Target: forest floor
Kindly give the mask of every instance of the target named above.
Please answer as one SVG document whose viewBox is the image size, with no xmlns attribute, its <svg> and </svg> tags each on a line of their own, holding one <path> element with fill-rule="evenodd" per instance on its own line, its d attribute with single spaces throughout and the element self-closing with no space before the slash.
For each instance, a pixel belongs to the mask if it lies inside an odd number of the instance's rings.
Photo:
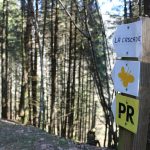
<svg viewBox="0 0 150 150">
<path fill-rule="evenodd" d="M 32 126 L 25 126 L 17 124 L 13 122 L 8 121 L 0 120 L 0 150 L 109 150 L 106 148 L 100 148 L 93 146 L 92 146 L 85 144 L 77 144 L 70 140 L 65 139 L 57 136 L 51 135 L 39 129 Z"/>
</svg>

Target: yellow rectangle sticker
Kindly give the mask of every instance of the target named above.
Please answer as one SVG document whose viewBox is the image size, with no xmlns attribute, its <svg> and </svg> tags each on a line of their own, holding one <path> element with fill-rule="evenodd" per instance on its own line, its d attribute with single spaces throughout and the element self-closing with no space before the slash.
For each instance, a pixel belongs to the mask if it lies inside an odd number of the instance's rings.
<svg viewBox="0 0 150 150">
<path fill-rule="evenodd" d="M 117 94 L 116 97 L 116 123 L 121 126 L 125 128 L 134 133 L 138 132 L 137 131 L 138 123 L 139 105 L 139 100 L 125 96 L 123 96 L 119 94 Z"/>
</svg>

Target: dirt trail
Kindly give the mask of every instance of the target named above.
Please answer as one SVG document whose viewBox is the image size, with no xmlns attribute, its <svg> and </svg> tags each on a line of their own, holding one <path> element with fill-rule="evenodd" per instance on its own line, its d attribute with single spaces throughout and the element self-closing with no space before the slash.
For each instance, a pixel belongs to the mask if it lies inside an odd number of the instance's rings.
<svg viewBox="0 0 150 150">
<path fill-rule="evenodd" d="M 67 140 L 63 138 L 57 136 L 51 135 L 37 128 L 31 126 L 27 126 L 19 125 L 15 123 L 7 121 L 0 120 L 0 150 L 109 150 L 105 148 L 100 148 L 83 144 L 76 144 L 72 141 L 71 140 Z"/>
</svg>

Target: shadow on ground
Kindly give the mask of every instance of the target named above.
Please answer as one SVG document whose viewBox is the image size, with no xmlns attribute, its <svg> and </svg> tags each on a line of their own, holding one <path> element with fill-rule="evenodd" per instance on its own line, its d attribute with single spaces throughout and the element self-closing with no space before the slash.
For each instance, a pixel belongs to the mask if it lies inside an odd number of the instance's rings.
<svg viewBox="0 0 150 150">
<path fill-rule="evenodd" d="M 57 136 L 51 135 L 37 128 L 31 126 L 27 126 L 19 125 L 15 123 L 7 121 L 1 120 L 0 121 L 0 150 L 110 150 L 106 148 L 100 148 L 93 146 L 92 146 L 85 144 L 77 144 L 70 140 L 67 140 L 63 138 Z"/>
</svg>

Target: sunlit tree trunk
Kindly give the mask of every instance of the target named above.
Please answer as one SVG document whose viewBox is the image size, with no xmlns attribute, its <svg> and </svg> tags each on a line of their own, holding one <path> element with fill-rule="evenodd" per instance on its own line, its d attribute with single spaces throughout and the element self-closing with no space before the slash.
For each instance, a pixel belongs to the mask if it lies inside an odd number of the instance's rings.
<svg viewBox="0 0 150 150">
<path fill-rule="evenodd" d="M 32 0 L 28 0 L 27 7 L 27 17 L 26 28 L 24 33 L 24 37 L 22 41 L 22 45 L 24 41 L 24 46 L 22 46 L 22 55 L 23 53 L 22 60 L 22 78 L 21 93 L 19 109 L 20 116 L 22 120 L 22 121 L 25 125 L 28 121 L 29 117 L 29 105 L 28 92 L 29 84 L 28 86 L 29 72 L 29 54 L 31 50 L 31 46 L 30 42 L 31 40 L 32 24 L 32 20 L 34 15 L 33 2 Z M 22 15 L 23 17 L 24 12 L 21 13 L 23 13 Z M 22 10 L 24 10 L 23 7 Z"/>
<path fill-rule="evenodd" d="M 79 64 L 78 71 L 78 86 L 77 101 L 77 113 L 76 122 L 77 120 L 76 129 L 76 135 L 78 135 L 77 138 L 78 136 L 78 140 L 80 140 L 80 135 L 79 137 L 80 133 L 80 123 L 79 125 L 80 121 L 80 106 L 81 108 L 80 103 L 80 98 L 81 94 L 80 96 L 81 86 L 81 68 L 82 62 L 81 64 L 82 60 L 82 49 L 80 49 L 79 54 L 79 62 L 78 66 Z"/>
<path fill-rule="evenodd" d="M 37 122 L 38 117 L 37 114 L 38 113 L 37 109 L 38 105 L 37 107 L 38 103 L 37 96 L 37 59 L 38 43 L 38 37 L 36 31 L 35 34 L 35 46 L 34 48 L 32 62 L 33 60 L 32 73 L 32 97 L 33 113 L 33 125 L 36 126 L 37 126 L 38 120 Z M 38 22 L 38 1 L 40 0 L 36 0 L 36 22 Z"/>
</svg>

